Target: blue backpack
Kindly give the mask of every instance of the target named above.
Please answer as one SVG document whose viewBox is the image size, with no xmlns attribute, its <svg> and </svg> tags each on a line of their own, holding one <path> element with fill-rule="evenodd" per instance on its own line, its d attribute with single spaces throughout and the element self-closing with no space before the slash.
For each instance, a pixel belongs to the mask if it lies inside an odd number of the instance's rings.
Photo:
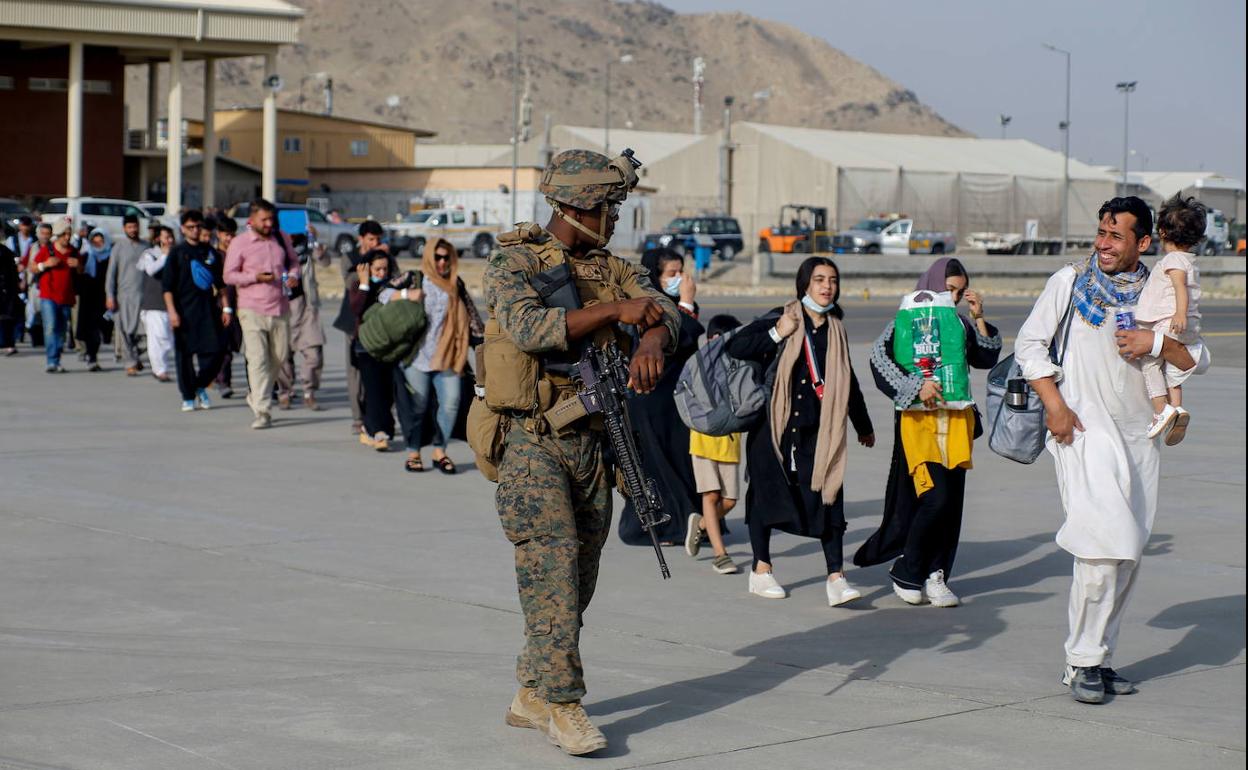
<svg viewBox="0 0 1248 770">
<path fill-rule="evenodd" d="M 726 350 L 726 343 L 739 329 L 733 329 L 713 339 L 686 361 L 675 387 L 674 401 L 682 422 L 691 429 L 708 436 L 723 436 L 745 431 L 769 401 L 769 391 L 757 364 L 732 357 Z"/>
</svg>

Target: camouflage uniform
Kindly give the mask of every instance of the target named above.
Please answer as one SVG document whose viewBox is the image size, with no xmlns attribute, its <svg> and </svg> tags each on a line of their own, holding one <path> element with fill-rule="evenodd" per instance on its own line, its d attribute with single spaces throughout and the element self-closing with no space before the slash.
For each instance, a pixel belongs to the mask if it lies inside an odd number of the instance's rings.
<svg viewBox="0 0 1248 770">
<path fill-rule="evenodd" d="M 517 585 L 525 621 L 526 644 L 517 661 L 517 678 L 522 686 L 533 688 L 549 703 L 579 702 L 585 691 L 579 645 L 582 616 L 594 592 L 601 550 L 608 536 L 612 512 L 611 484 L 603 459 L 604 435 L 598 425 L 586 417 L 555 433 L 541 415 L 544 410 L 575 393 L 570 381 L 542 371 L 539 402 L 533 412 L 509 412 L 505 420 L 496 502 L 502 528 L 514 546 Z M 670 300 L 650 286 L 642 269 L 599 249 L 581 259 L 573 258 L 560 241 L 537 225 L 525 223 L 499 239 L 500 248 L 493 254 L 484 279 L 487 307 L 497 327 L 521 351 L 535 355 L 569 350 L 565 309 L 545 307 L 530 283 L 531 276 L 566 259 L 571 264 L 583 305 L 646 296 L 661 304 L 671 344 L 677 339 L 678 315 Z M 614 189 L 607 183 L 566 184 L 581 172 L 606 173 L 608 159 L 598 154 L 572 150 L 555 157 L 541 187 L 552 199 L 590 210 L 627 193 L 617 174 Z M 514 374 L 486 369 L 486 391 L 497 378 Z M 592 336 L 597 342 L 618 332 L 609 327 Z"/>
</svg>

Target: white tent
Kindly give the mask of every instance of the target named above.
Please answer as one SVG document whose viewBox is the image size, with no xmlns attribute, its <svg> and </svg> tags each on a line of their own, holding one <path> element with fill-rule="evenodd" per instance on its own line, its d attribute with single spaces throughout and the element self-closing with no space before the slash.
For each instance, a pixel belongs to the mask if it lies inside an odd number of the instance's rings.
<svg viewBox="0 0 1248 770">
<path fill-rule="evenodd" d="M 973 231 L 1022 232 L 1028 220 L 1038 220 L 1040 235 L 1060 235 L 1063 181 L 1063 155 L 1028 141 L 920 136 L 824 130 L 740 122 L 732 125 L 731 210 L 748 233 L 774 224 L 782 205 L 790 203 L 827 206 L 832 229 L 847 228 L 859 219 L 888 211 L 912 215 L 918 228 L 954 231 L 961 237 Z M 719 208 L 722 132 L 716 132 L 650 164 L 646 182 L 657 188 L 654 212 L 688 213 Z M 1068 232 L 1073 236 L 1093 234 L 1099 205 L 1114 194 L 1114 179 L 1108 173 L 1071 159 Z"/>
</svg>

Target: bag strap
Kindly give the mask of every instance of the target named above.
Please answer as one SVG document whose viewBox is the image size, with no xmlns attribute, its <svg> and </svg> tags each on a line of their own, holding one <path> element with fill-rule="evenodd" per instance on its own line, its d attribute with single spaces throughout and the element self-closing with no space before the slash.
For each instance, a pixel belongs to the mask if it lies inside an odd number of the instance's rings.
<svg viewBox="0 0 1248 770">
<path fill-rule="evenodd" d="M 1064 328 L 1062 332 L 1062 342 L 1055 363 L 1060 366 L 1063 364 L 1066 353 L 1068 349 L 1068 341 L 1071 327 L 1073 320 L 1073 305 L 1075 293 L 1075 285 L 1072 284 L 1071 294 L 1064 314 L 1059 324 L 1059 329 Z M 1078 279 L 1076 275 L 1076 284 Z"/>
<path fill-rule="evenodd" d="M 808 330 L 804 330 L 804 339 L 803 344 L 805 361 L 818 399 L 822 400 L 825 386 L 819 365 L 815 357 L 812 341 Z"/>
</svg>

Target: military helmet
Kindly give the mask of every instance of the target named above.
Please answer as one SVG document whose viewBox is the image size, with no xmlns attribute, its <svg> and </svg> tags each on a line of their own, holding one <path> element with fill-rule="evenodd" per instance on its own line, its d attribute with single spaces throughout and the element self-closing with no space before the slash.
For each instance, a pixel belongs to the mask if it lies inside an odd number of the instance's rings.
<svg viewBox="0 0 1248 770">
<path fill-rule="evenodd" d="M 604 203 L 622 203 L 638 181 L 636 170 L 642 164 L 635 160 L 631 149 L 626 149 L 621 156 L 611 159 L 601 153 L 577 149 L 564 151 L 554 156 L 542 176 L 539 187 L 540 192 L 550 200 L 584 210 L 595 209 Z"/>
</svg>

